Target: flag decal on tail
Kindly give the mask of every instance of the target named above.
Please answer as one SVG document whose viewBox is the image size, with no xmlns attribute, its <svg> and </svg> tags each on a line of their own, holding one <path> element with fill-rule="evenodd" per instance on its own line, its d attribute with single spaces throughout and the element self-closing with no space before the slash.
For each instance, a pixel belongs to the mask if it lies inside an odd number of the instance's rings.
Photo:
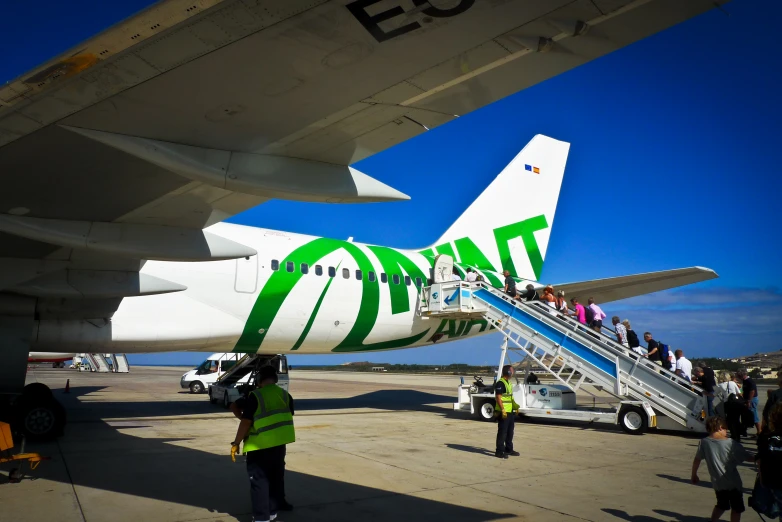
<svg viewBox="0 0 782 522">
<path fill-rule="evenodd" d="M 538 174 L 540 173 L 540 169 L 537 167 L 527 164 L 525 164 L 525 170 L 535 172 L 533 173 Z"/>
</svg>

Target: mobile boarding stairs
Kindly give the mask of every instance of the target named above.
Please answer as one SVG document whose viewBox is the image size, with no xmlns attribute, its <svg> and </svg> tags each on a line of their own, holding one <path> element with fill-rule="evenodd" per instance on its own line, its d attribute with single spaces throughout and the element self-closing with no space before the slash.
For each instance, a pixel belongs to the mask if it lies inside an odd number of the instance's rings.
<svg viewBox="0 0 782 522">
<path fill-rule="evenodd" d="M 482 282 L 443 281 L 422 289 L 418 312 L 423 318 L 444 319 L 485 319 L 504 336 L 500 368 L 505 364 L 506 356 L 514 351 L 546 370 L 559 384 L 554 386 L 529 384 L 516 378 L 513 393 L 521 415 L 619 424 L 626 432 L 639 434 L 653 427 L 669 430 L 705 432 L 705 400 L 689 382 L 631 351 L 615 341 L 556 311 L 542 301 L 521 302 Z M 495 401 L 493 387 L 477 382 L 472 385 L 461 385 L 455 409 L 470 411 L 477 416 L 492 417 Z M 619 406 L 615 409 L 577 409 L 574 395 L 585 384 L 590 384 L 618 398 Z"/>
</svg>

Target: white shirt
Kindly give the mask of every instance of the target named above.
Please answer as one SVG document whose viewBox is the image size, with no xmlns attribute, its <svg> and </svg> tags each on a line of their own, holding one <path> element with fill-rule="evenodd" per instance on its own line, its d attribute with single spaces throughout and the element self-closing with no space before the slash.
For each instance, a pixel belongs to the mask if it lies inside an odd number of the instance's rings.
<svg viewBox="0 0 782 522">
<path fill-rule="evenodd" d="M 676 369 L 678 374 L 689 381 L 691 381 L 692 367 L 692 363 L 683 356 L 676 360 Z"/>
<path fill-rule="evenodd" d="M 466 280 L 469 282 L 475 282 L 477 279 L 477 274 L 474 272 L 467 272 L 466 275 Z"/>
<path fill-rule="evenodd" d="M 740 389 L 736 383 L 732 381 L 722 383 L 718 383 L 715 389 L 715 398 L 721 402 L 725 402 L 730 394 L 741 395 Z"/>
<path fill-rule="evenodd" d="M 615 325 L 615 330 L 620 340 L 620 343 L 629 349 L 629 344 L 627 338 L 627 332 L 626 328 L 623 324 L 619 323 Z"/>
<path fill-rule="evenodd" d="M 452 275 L 452 280 L 456 281 L 460 281 L 462 280 L 460 275 L 455 273 L 453 274 Z"/>
<path fill-rule="evenodd" d="M 671 371 L 675 373 L 677 369 L 676 364 L 676 359 L 673 351 L 669 350 L 669 360 L 671 364 Z"/>
</svg>

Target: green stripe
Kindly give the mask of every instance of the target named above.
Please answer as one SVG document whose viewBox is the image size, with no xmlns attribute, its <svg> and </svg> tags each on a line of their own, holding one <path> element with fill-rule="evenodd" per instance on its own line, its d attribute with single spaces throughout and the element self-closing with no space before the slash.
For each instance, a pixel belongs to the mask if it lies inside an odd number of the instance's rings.
<svg viewBox="0 0 782 522">
<path fill-rule="evenodd" d="M 456 263 L 456 257 L 453 249 L 450 243 L 445 243 L 435 247 L 438 254 L 442 254 L 449 255 Z"/>
<path fill-rule="evenodd" d="M 536 240 L 534 236 L 534 232 L 548 228 L 548 224 L 544 215 L 541 215 L 513 224 L 498 228 L 494 230 L 494 234 L 502 265 L 503 270 L 507 270 L 514 276 L 518 275 L 516 269 L 511 257 L 509 241 L 518 237 L 522 239 L 536 278 L 539 279 L 542 270 L 543 262 L 542 256 Z"/>
<path fill-rule="evenodd" d="M 317 302 L 301 335 L 297 341 L 291 349 L 292 350 L 297 350 L 302 345 L 312 326 L 317 315 L 331 283 L 334 278 L 329 277 L 329 279 Z M 338 271 L 342 261 L 336 267 L 337 272 Z"/>
</svg>

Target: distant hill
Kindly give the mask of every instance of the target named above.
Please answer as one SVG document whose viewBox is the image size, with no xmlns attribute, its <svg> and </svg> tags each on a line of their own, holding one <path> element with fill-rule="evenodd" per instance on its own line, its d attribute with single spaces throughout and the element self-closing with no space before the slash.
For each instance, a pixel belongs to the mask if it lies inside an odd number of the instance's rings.
<svg viewBox="0 0 782 522">
<path fill-rule="evenodd" d="M 736 362 L 748 367 L 769 367 L 777 370 L 782 364 L 782 350 L 774 352 L 758 353 L 731 359 L 732 362 Z"/>
</svg>

